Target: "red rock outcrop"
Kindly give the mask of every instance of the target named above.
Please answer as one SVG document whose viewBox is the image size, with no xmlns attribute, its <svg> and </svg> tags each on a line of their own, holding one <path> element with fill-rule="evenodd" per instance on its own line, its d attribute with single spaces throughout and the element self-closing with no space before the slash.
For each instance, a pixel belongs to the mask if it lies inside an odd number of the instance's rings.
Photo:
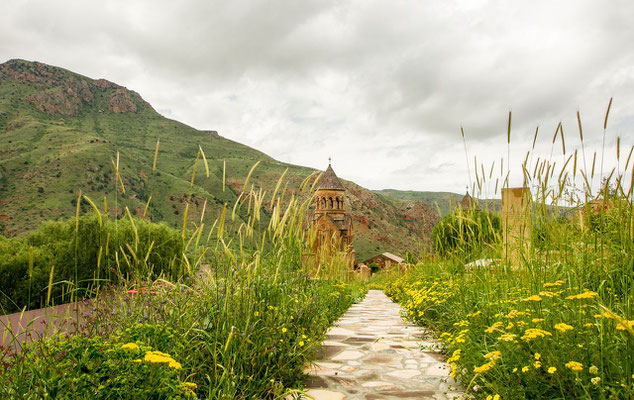
<svg viewBox="0 0 634 400">
<path fill-rule="evenodd" d="M 132 97 L 130 91 L 122 88 L 116 90 L 109 96 L 108 103 L 108 108 L 115 113 L 136 112 L 137 108 L 136 103 Z"/>
<path fill-rule="evenodd" d="M 96 90 L 106 92 L 107 106 L 110 110 L 116 113 L 123 113 L 136 112 L 139 106 L 154 110 L 152 106 L 148 103 L 137 93 L 105 79 L 94 80 L 76 75 L 62 69 L 37 62 L 30 62 L 22 60 L 12 60 L 0 65 L 0 78 L 4 77 L 18 81 L 37 84 L 37 92 L 23 99 L 31 103 L 40 111 L 52 115 L 79 115 L 83 104 L 93 104 Z"/>
<path fill-rule="evenodd" d="M 40 111 L 52 115 L 77 115 L 80 109 L 81 101 L 78 97 L 70 95 L 65 91 L 60 88 L 56 88 L 48 91 L 35 93 L 25 99 L 33 104 Z"/>
<path fill-rule="evenodd" d="M 110 89 L 117 89 L 122 88 L 122 87 L 112 82 L 102 78 L 94 81 L 93 82 L 94 85 L 99 88 L 103 90 Z"/>
</svg>

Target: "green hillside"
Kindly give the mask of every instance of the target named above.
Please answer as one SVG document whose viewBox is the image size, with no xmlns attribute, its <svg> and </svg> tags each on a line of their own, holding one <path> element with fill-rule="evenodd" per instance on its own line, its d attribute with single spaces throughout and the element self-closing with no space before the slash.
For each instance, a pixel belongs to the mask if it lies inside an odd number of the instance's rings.
<svg viewBox="0 0 634 400">
<path fill-rule="evenodd" d="M 398 201 L 422 201 L 431 206 L 435 212 L 443 216 L 450 213 L 451 209 L 462 200 L 465 195 L 456 193 L 448 192 L 406 191 L 391 189 L 384 189 L 382 190 L 374 190 L 373 193 Z M 489 200 L 478 199 L 478 204 L 481 209 L 486 209 L 499 211 L 501 208 L 501 200 L 497 199 L 487 199 Z"/>
<path fill-rule="evenodd" d="M 74 216 L 76 200 L 80 190 L 109 213 L 122 216 L 126 207 L 134 214 L 141 216 L 150 197 L 147 218 L 181 227 L 186 206 L 188 206 L 188 224 L 199 224 L 204 206 L 207 227 L 220 214 L 224 204 L 234 204 L 252 165 L 261 162 L 249 181 L 271 194 L 282 172 L 287 169 L 288 189 L 294 193 L 302 180 L 312 173 L 312 169 L 279 162 L 261 152 L 222 137 L 213 131 L 200 131 L 160 115 L 137 93 L 103 79 L 94 80 L 63 69 L 36 62 L 12 60 L 0 65 L 0 234 L 14 236 L 33 229 L 45 220 Z M 354 244 L 358 259 L 362 260 L 382 251 L 401 253 L 415 250 L 426 240 L 437 217 L 436 212 L 419 199 L 391 201 L 345 180 L 348 191 L 348 202 L 352 212 L 356 232 Z M 118 154 L 125 195 L 116 190 L 117 179 L 113 165 Z M 206 177 L 202 158 L 194 167 L 199 145 L 208 159 L 210 178 Z M 157 139 L 160 143 L 156 168 L 153 172 L 153 162 Z M 223 191 L 222 180 L 225 162 L 227 185 Z M 89 213 L 90 205 L 82 201 L 81 210 Z M 196 171 L 193 188 L 189 185 L 195 167 Z"/>
<path fill-rule="evenodd" d="M 406 201 L 409 200 L 418 200 L 423 201 L 430 205 L 437 213 L 439 209 L 442 216 L 450 212 L 451 204 L 455 204 L 463 198 L 464 194 L 448 192 L 409 191 L 404 191 L 392 189 L 384 189 L 382 190 L 374 190 L 373 192 L 377 194 L 386 196 L 396 200 Z"/>
</svg>

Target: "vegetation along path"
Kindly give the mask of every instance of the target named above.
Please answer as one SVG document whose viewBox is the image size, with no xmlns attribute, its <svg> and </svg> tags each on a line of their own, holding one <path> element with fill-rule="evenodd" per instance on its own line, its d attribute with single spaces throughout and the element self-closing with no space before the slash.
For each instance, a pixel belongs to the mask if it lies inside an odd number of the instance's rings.
<svg viewBox="0 0 634 400">
<path fill-rule="evenodd" d="M 403 321 L 400 316 L 400 306 L 389 299 L 382 291 L 370 290 L 363 302 L 353 305 L 328 332 L 322 348 L 321 357 L 309 371 L 309 377 L 306 383 L 306 393 L 317 400 L 364 399 L 398 399 L 407 398 L 440 400 L 459 398 L 461 394 L 456 387 L 456 383 L 449 376 L 449 367 L 438 352 L 433 350 L 421 350 L 421 345 L 425 348 L 436 348 L 437 342 L 424 339 L 425 333 L 423 329 Z"/>
</svg>

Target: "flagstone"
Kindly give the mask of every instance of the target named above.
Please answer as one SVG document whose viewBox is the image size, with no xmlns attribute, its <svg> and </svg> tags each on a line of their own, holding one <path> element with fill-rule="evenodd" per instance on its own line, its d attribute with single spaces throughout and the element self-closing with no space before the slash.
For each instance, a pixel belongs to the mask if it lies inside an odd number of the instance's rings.
<svg viewBox="0 0 634 400">
<path fill-rule="evenodd" d="M 333 360 L 355 360 L 360 358 L 364 356 L 364 353 L 363 353 L 359 351 L 344 351 L 331 358 Z"/>
<path fill-rule="evenodd" d="M 394 399 L 402 398 L 447 400 L 460 398 L 464 395 L 454 380 L 450 378 L 450 366 L 443 361 L 444 357 L 436 350 L 440 347 L 436 341 L 430 337 L 427 330 L 402 320 L 400 306 L 392 301 L 380 291 L 370 290 L 363 302 L 353 305 L 327 333 L 320 355 L 322 357 L 310 371 L 305 384 L 309 389 L 306 393 L 317 400 Z"/>
</svg>

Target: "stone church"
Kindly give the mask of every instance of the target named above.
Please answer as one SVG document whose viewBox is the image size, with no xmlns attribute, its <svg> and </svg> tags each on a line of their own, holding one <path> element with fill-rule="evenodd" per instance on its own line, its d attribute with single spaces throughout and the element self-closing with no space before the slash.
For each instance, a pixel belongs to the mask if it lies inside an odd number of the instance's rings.
<svg viewBox="0 0 634 400">
<path fill-rule="evenodd" d="M 315 252 L 326 246 L 334 245 L 337 251 L 346 252 L 351 265 L 354 263 L 355 253 L 352 245 L 353 233 L 353 226 L 352 219 L 347 210 L 345 198 L 346 194 L 346 190 L 332 168 L 329 161 L 328 167 L 319 180 L 317 184 L 317 189 L 314 196 L 315 208 L 311 226 L 316 230 Z"/>
</svg>

